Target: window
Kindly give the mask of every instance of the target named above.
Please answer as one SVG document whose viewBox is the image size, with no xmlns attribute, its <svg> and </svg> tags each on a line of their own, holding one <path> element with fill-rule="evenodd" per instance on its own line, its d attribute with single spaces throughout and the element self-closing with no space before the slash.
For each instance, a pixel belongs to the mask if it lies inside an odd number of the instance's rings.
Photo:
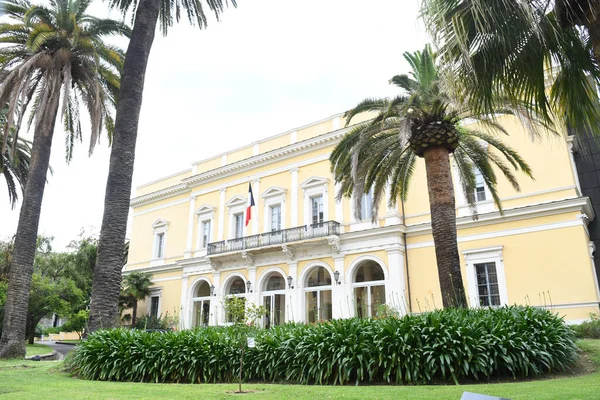
<svg viewBox="0 0 600 400">
<path fill-rule="evenodd" d="M 331 275 L 325 267 L 315 267 L 310 272 L 306 279 L 305 288 L 306 322 L 312 322 L 330 320 L 332 317 L 332 282 Z"/>
<path fill-rule="evenodd" d="M 354 290 L 356 312 L 356 316 L 360 318 L 373 317 L 377 316 L 377 310 L 380 305 L 385 304 L 385 278 L 382 267 L 376 262 L 369 260 L 360 265 L 356 273 L 353 284 Z"/>
<path fill-rule="evenodd" d="M 229 302 L 235 297 L 242 298 L 245 303 L 246 300 L 244 296 L 246 292 L 246 284 L 244 280 L 239 277 L 235 277 L 229 285 L 227 292 L 227 297 L 226 301 Z M 227 323 L 241 323 L 245 321 L 240 320 L 236 320 L 236 317 L 241 319 L 241 315 L 234 315 L 227 313 L 225 317 Z"/>
<path fill-rule="evenodd" d="M 486 199 L 485 187 L 485 183 L 482 175 L 479 169 L 475 169 L 475 179 L 474 198 L 476 202 L 485 201 Z"/>
<path fill-rule="evenodd" d="M 320 195 L 319 196 L 311 197 L 311 206 L 312 214 L 311 212 L 312 218 L 312 224 L 316 224 L 324 222 L 323 204 L 323 197 L 324 196 Z"/>
<path fill-rule="evenodd" d="M 201 248 L 206 248 L 208 243 L 210 242 L 211 221 L 212 220 L 207 220 L 202 222 L 202 237 Z"/>
<path fill-rule="evenodd" d="M 159 316 L 159 303 L 160 297 L 158 296 L 151 296 L 150 299 L 150 305 L 149 316 L 154 318 L 158 318 Z"/>
<path fill-rule="evenodd" d="M 279 325 L 285 322 L 285 289 L 286 285 L 284 277 L 278 273 L 272 273 L 266 281 L 264 292 L 263 290 L 263 305 L 266 310 L 265 316 L 263 318 L 264 327 L 269 328 L 272 326 Z"/>
<path fill-rule="evenodd" d="M 361 205 L 361 220 L 370 219 L 372 214 L 373 194 L 372 189 L 370 192 L 364 193 L 362 198 Z"/>
<path fill-rule="evenodd" d="M 485 263 L 478 263 L 474 264 L 477 280 L 477 290 L 479 301 L 479 305 L 483 307 L 494 306 L 500 306 L 501 304 L 499 288 L 495 262 L 487 262 Z"/>
<path fill-rule="evenodd" d="M 234 214 L 234 226 L 235 238 L 239 238 L 243 237 L 244 218 L 244 214 L 242 213 L 236 213 L 238 214 Z"/>
<path fill-rule="evenodd" d="M 193 304 L 193 321 L 192 323 L 194 327 L 208 326 L 210 318 L 211 296 L 211 291 L 208 281 L 201 281 L 197 288 L 194 292 L 194 297 L 192 298 Z"/>
<path fill-rule="evenodd" d="M 271 231 L 277 231 L 281 230 L 281 206 L 282 205 L 278 204 L 270 207 L 270 215 L 271 227 Z"/>
<path fill-rule="evenodd" d="M 162 232 L 156 234 L 156 251 L 155 258 L 164 258 L 164 244 L 165 234 L 166 233 Z"/>
</svg>

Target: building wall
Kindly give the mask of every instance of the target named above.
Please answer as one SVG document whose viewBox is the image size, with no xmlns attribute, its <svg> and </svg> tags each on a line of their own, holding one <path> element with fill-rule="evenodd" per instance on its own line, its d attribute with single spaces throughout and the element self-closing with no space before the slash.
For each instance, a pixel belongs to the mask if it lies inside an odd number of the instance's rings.
<svg viewBox="0 0 600 400">
<path fill-rule="evenodd" d="M 355 316 L 361 283 L 355 281 L 357 270 L 369 262 L 378 264 L 385 277 L 378 285 L 385 288 L 385 303 L 403 312 L 425 312 L 442 306 L 431 230 L 424 164 L 419 159 L 406 203 L 391 208 L 383 201 L 376 221 L 355 219 L 351 199 L 336 200 L 336 186 L 330 171 L 328 155 L 346 131 L 345 124 L 339 115 L 249 145 L 192 165 L 192 172 L 175 181 L 170 177 L 164 180 L 164 187 L 152 182 L 153 193 L 143 189 L 132 201 L 133 223 L 129 261 L 124 273 L 133 270 L 153 272 L 155 292 L 161 295 L 160 312 L 180 312 L 181 328 L 193 326 L 198 310 L 193 307 L 200 301 L 210 301 L 210 324 L 226 323 L 223 308 L 231 282 L 238 277 L 250 283 L 250 291 L 241 295 L 249 301 L 263 304 L 268 278 L 277 273 L 285 279 L 285 289 L 267 295 L 285 299 L 285 321 L 305 321 L 309 314 L 307 297 L 314 296 L 307 280 L 312 268 L 323 266 L 332 282 L 319 296 L 325 309 L 331 307 L 332 318 Z M 597 312 L 600 298 L 587 225 L 595 216 L 589 199 L 581 196 L 570 145 L 565 138 L 549 136 L 542 141 L 532 142 L 518 122 L 507 117 L 500 122 L 511 134 L 500 139 L 519 152 L 532 168 L 535 180 L 518 173 L 521 191 L 517 192 L 503 177 L 499 177 L 498 190 L 503 201 L 503 214 L 489 200 L 478 203 L 478 218 L 474 219 L 455 178 L 458 238 L 463 280 L 472 306 L 480 306 L 475 267 L 484 263 L 492 264 L 497 272 L 499 295 L 502 304 L 529 304 L 551 309 L 573 322 L 585 319 L 590 312 Z M 210 221 L 210 242 L 215 246 L 234 246 L 233 214 L 246 210 L 249 182 L 252 186 L 255 203 L 250 222 L 243 233 L 246 248 L 209 253 L 201 238 L 202 221 Z M 281 204 L 282 229 L 301 227 L 302 238 L 276 242 L 280 236 L 270 235 L 269 206 Z M 311 227 L 310 198 L 316 195 L 324 195 L 324 219 L 339 222 L 339 232 L 326 234 L 323 226 Z M 214 286 L 213 296 L 201 299 L 194 294 L 201 281 Z M 156 236 L 165 233 L 165 252 L 162 258 L 156 258 Z M 265 245 L 253 249 L 252 240 L 261 234 Z M 383 293 L 380 289 L 370 289 L 372 301 Z M 139 312 L 147 312 L 148 305 L 143 303 Z M 334 281 L 335 272 L 339 273 L 339 283 Z"/>
</svg>

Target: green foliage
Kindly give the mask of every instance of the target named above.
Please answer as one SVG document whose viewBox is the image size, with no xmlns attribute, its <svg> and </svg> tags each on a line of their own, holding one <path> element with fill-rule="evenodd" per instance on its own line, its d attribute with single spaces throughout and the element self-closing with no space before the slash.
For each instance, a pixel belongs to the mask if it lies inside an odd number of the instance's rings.
<svg viewBox="0 0 600 400">
<path fill-rule="evenodd" d="M 257 305 L 253 303 L 248 304 L 247 306 L 245 298 L 232 296 L 224 299 L 222 305 L 226 315 L 226 319 L 228 323 L 253 325 L 266 314 L 267 310 L 263 305 Z"/>
<path fill-rule="evenodd" d="M 586 321 L 578 325 L 572 326 L 575 333 L 578 338 L 596 339 L 600 339 L 600 317 L 596 314 L 592 314 L 589 321 Z"/>
<path fill-rule="evenodd" d="M 241 326 L 213 327 L 175 332 L 160 333 L 121 329 L 98 331 L 82 342 L 71 358 L 69 366 L 74 373 L 85 379 L 126 381 L 194 383 L 209 382 L 233 382 L 238 380 L 240 354 L 245 350 L 243 380 L 328 384 L 375 382 L 399 384 L 408 383 L 417 384 L 442 380 L 485 379 L 494 376 L 538 376 L 551 371 L 565 370 L 575 359 L 577 353 L 572 330 L 559 318 L 546 310 L 529 307 L 505 307 L 498 309 L 450 309 L 398 318 L 336 320 L 312 325 L 290 324 L 256 332 L 256 348 L 238 347 Z"/>
<path fill-rule="evenodd" d="M 402 315 L 401 314 L 399 310 L 393 307 L 386 304 L 380 304 L 377 308 L 376 312 L 376 316 L 379 317 L 383 318 L 387 318 L 391 317 L 398 318 Z"/>
<path fill-rule="evenodd" d="M 66 323 L 62 325 L 61 330 L 64 332 L 76 332 L 80 339 L 84 331 L 87 326 L 87 322 L 89 318 L 89 310 L 80 310 L 80 311 L 68 317 L 68 319 Z"/>
<path fill-rule="evenodd" d="M 135 323 L 134 328 L 143 330 L 147 329 L 158 330 L 172 330 L 176 328 L 179 322 L 179 318 L 177 314 L 169 315 L 168 311 L 164 316 L 159 316 L 157 317 L 145 315 L 141 317 L 137 318 Z"/>
<path fill-rule="evenodd" d="M 121 313 L 125 308 L 132 308 L 131 321 L 132 325 L 136 325 L 138 301 L 147 298 L 151 293 L 150 288 L 152 284 L 152 273 L 133 272 L 125 276 L 123 283 L 124 287 L 120 295 L 119 303 L 122 305 Z"/>
</svg>

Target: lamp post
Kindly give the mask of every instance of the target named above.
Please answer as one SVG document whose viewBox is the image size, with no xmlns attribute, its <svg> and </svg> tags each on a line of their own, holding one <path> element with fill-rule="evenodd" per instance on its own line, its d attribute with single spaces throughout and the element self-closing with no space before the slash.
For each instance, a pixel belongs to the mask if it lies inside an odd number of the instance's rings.
<svg viewBox="0 0 600 400">
<path fill-rule="evenodd" d="M 251 290 L 251 286 L 252 284 L 250 280 L 247 280 L 246 284 L 247 288 L 247 291 L 250 293 L 254 292 Z"/>
<path fill-rule="evenodd" d="M 334 278 L 336 282 L 336 284 L 340 285 L 341 283 L 339 279 L 340 275 L 340 272 L 336 270 L 334 273 Z"/>
<path fill-rule="evenodd" d="M 293 284 L 292 286 L 293 278 L 291 275 L 287 277 L 288 284 L 288 288 L 290 289 L 294 289 L 294 288 Z"/>
<path fill-rule="evenodd" d="M 210 287 L 210 295 L 212 296 L 216 296 L 215 291 L 215 287 L 216 286 L 212 285 Z"/>
</svg>

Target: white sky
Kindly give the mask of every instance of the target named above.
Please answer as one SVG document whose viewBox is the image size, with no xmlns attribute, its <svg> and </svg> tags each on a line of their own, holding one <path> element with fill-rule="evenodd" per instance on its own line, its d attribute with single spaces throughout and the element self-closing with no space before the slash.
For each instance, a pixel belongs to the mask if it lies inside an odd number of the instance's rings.
<svg viewBox="0 0 600 400">
<path fill-rule="evenodd" d="M 397 90 L 386 82 L 395 74 L 407 72 L 408 66 L 402 57 L 402 52 L 422 49 L 428 38 L 418 16 L 419 0 L 297 0 L 238 0 L 238 8 L 227 8 L 220 22 L 212 20 L 207 30 L 201 31 L 184 23 L 172 29 L 166 38 L 157 33 L 149 62 L 139 127 L 133 187 L 190 167 L 191 163 L 347 110 L 366 97 L 383 97 L 397 95 Z M 51 164 L 54 170 L 45 189 L 39 233 L 55 236 L 54 249 L 62 249 L 84 229 L 92 234 L 100 231 L 109 154 L 105 137 L 91 158 L 87 156 L 88 140 L 79 145 L 70 166 L 64 160 L 63 132 L 58 128 L 55 134 Z M 16 232 L 19 207 L 10 212 L 4 179 L 0 183 L 0 239 L 7 239 Z M 89 13 L 101 17 L 108 16 L 106 3 L 95 1 Z"/>
</svg>

